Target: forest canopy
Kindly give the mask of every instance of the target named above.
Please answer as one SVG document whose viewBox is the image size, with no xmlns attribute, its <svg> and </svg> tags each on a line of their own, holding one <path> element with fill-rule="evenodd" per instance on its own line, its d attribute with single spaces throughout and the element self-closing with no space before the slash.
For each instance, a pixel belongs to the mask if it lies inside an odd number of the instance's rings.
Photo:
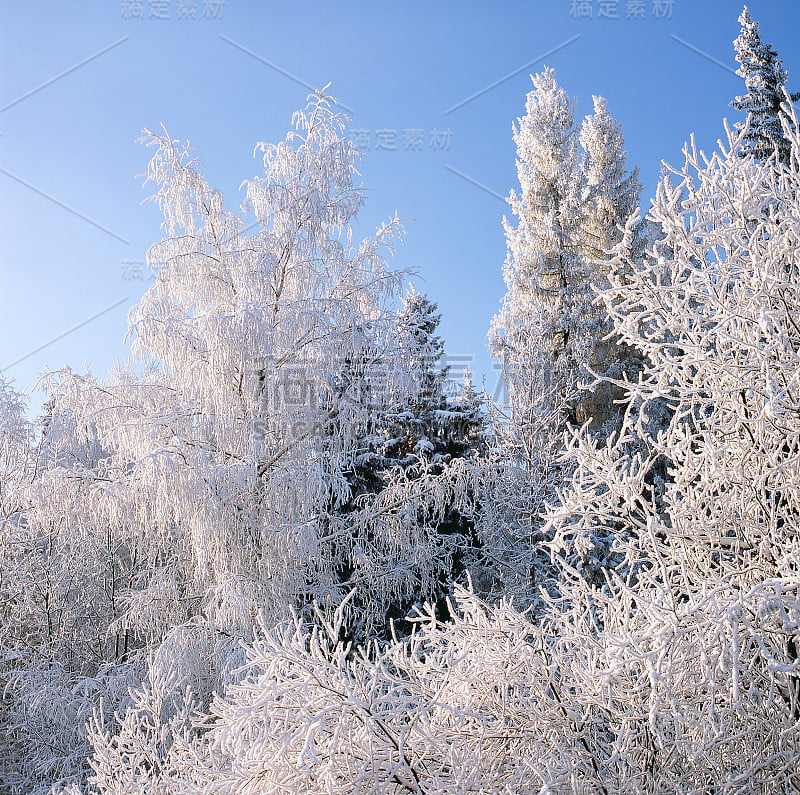
<svg viewBox="0 0 800 795">
<path fill-rule="evenodd" d="M 519 186 L 509 194 L 503 274 L 507 290 L 487 335 L 508 391 L 503 404 L 448 371 L 437 301 L 411 287 L 394 254 L 406 230 L 395 216 L 362 239 L 357 216 L 367 199 L 345 113 L 327 90 L 314 91 L 281 142 L 257 144 L 263 172 L 246 183 L 242 212 L 233 212 L 206 179 L 191 147 L 161 131 L 144 131 L 148 186 L 163 217 L 162 238 L 147 253 L 154 281 L 128 316 L 132 358 L 103 379 L 67 368 L 48 374 L 44 415 L 34 421 L 14 383 L 0 373 L 0 790 L 57 795 L 323 793 L 454 795 L 462 793 L 784 793 L 800 791 L 800 128 L 782 62 L 745 8 L 734 47 L 745 92 L 731 103 L 743 116 L 707 155 L 690 138 L 679 164 L 666 166 L 646 212 L 637 168 L 628 164 L 622 128 L 600 95 L 584 119 L 551 68 L 536 74 L 513 132 Z"/>
</svg>

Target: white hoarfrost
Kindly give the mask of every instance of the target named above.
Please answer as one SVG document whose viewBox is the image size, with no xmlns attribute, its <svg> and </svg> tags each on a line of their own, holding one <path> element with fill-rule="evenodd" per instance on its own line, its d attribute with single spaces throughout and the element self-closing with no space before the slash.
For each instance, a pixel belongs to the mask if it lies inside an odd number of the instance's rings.
<svg viewBox="0 0 800 795">
<path fill-rule="evenodd" d="M 353 226 L 365 195 L 355 182 L 357 153 L 345 135 L 345 120 L 332 99 L 320 92 L 294 118 L 294 130 L 279 144 L 260 144 L 265 175 L 248 183 L 244 215 L 226 210 L 221 194 L 209 186 L 187 148 L 164 133 L 147 132 L 143 141 L 154 150 L 146 173 L 164 216 L 165 238 L 148 252 L 155 281 L 128 317 L 138 364 L 124 367 L 106 383 L 65 370 L 48 378 L 54 399 L 41 444 L 43 470 L 24 494 L 28 502 L 23 522 L 5 523 L 3 595 L 4 645 L 12 662 L 6 700 L 18 723 L 41 728 L 17 738 L 9 784 L 29 792 L 42 782 L 80 777 L 86 751 L 83 689 L 91 687 L 95 704 L 103 698 L 108 732 L 114 730 L 110 712 L 129 703 L 125 691 L 103 694 L 103 682 L 129 672 L 135 682 L 146 674 L 152 682 L 170 682 L 167 671 L 182 670 L 174 687 L 191 690 L 202 705 L 232 677 L 241 638 L 249 638 L 258 617 L 269 623 L 284 619 L 293 607 L 333 611 L 351 588 L 358 587 L 367 626 L 385 622 L 386 605 L 437 569 L 435 528 L 407 519 L 403 505 L 387 490 L 346 523 L 331 524 L 326 516 L 351 497 L 347 471 L 376 414 L 404 401 L 413 380 L 399 363 L 395 300 L 403 275 L 387 262 L 403 231 L 396 217 L 364 240 L 353 240 Z M 348 383 L 341 376 L 353 361 L 361 363 L 358 380 Z M 357 582 L 341 583 L 340 570 L 358 568 Z M 184 641 L 192 635 L 204 641 L 190 654 Z M 14 409 L 4 384 L 3 418 Z M 435 490 L 423 497 L 428 506 L 438 498 Z"/>
</svg>

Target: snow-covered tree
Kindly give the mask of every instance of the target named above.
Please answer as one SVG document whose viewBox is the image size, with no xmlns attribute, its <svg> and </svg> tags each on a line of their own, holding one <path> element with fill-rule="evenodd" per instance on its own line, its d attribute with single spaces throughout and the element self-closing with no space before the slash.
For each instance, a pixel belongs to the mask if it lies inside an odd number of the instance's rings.
<svg viewBox="0 0 800 795">
<path fill-rule="evenodd" d="M 438 504 L 435 498 L 417 515 L 417 520 L 434 527 L 436 535 L 446 552 L 446 564 L 440 572 L 433 590 L 427 593 L 417 591 L 413 598 L 394 605 L 394 612 L 398 618 L 405 618 L 412 604 L 436 603 L 441 617 L 448 614 L 446 598 L 450 593 L 453 582 L 463 574 L 468 563 L 477 559 L 479 542 L 474 527 L 478 503 L 477 495 L 464 477 L 475 458 L 485 452 L 484 419 L 479 396 L 471 388 L 471 379 L 467 378 L 459 395 L 452 395 L 444 343 L 437 331 L 441 318 L 436 303 L 411 288 L 404 298 L 398 321 L 401 368 L 411 374 L 413 385 L 410 398 L 392 414 L 387 415 L 382 455 L 404 468 L 404 476 L 416 484 L 411 489 L 423 488 L 432 496 L 441 488 L 450 493 L 449 503 Z"/>
<path fill-rule="evenodd" d="M 13 388 L 12 383 L 0 372 L 0 688 L 8 686 L 8 677 L 17 665 L 17 650 L 9 635 L 14 616 L 15 582 L 14 574 L 18 566 L 19 556 L 15 542 L 25 521 L 24 514 L 26 496 L 24 490 L 31 473 L 31 456 L 33 449 L 33 429 L 26 415 L 26 402 L 23 396 Z M 9 786 L 15 763 L 17 732 L 9 729 L 0 743 L 0 786 Z M 9 727 L 16 722 L 12 704 L 4 696 L 0 701 L 0 726 Z"/>
<path fill-rule="evenodd" d="M 20 487 L 31 473 L 32 458 L 34 451 L 34 428 L 26 414 L 26 401 L 23 395 L 14 389 L 11 382 L 0 371 L 0 527 L 12 520 L 21 511 L 23 496 Z"/>
<path fill-rule="evenodd" d="M 310 598 L 332 611 L 345 595 L 336 573 L 356 554 L 371 562 L 358 586 L 374 597 L 363 599 L 372 621 L 385 621 L 384 603 L 437 565 L 422 553 L 432 548 L 435 529 L 415 522 L 396 533 L 390 521 L 404 506 L 382 506 L 386 531 L 365 538 L 361 549 L 336 543 L 322 514 L 351 496 L 346 471 L 375 408 L 343 395 L 339 376 L 345 359 L 367 361 L 362 380 L 393 386 L 374 390 L 379 399 L 399 399 L 408 382 L 385 367 L 396 360 L 395 296 L 403 275 L 389 267 L 387 257 L 402 230 L 396 218 L 362 241 L 354 242 L 352 228 L 363 199 L 354 165 L 357 154 L 344 135 L 345 121 L 330 98 L 320 92 L 294 118 L 295 128 L 281 144 L 262 144 L 265 175 L 248 183 L 246 208 L 255 215 L 258 230 L 248 234 L 246 216 L 226 210 L 221 194 L 209 186 L 187 148 L 164 133 L 147 133 L 144 141 L 155 150 L 147 171 L 164 216 L 165 238 L 147 254 L 156 281 L 128 316 L 139 366 L 124 366 L 105 382 L 64 370 L 49 377 L 54 403 L 42 470 L 29 490 L 30 504 L 14 550 L 22 560 L 10 585 L 9 635 L 25 651 L 13 686 L 5 691 L 19 717 L 35 706 L 46 729 L 23 738 L 27 773 L 20 792 L 79 775 L 87 752 L 82 690 L 91 687 L 95 704 L 102 698 L 111 712 L 125 703 L 101 683 L 144 675 L 150 650 L 174 649 L 151 658 L 149 678 L 157 682 L 182 654 L 175 639 L 184 625 L 208 639 L 204 652 L 189 656 L 200 702 L 229 680 L 242 636 L 247 638 L 258 614 L 275 621 Z M 393 565 L 413 548 L 415 572 Z M 57 687 L 68 703 L 62 709 L 50 695 Z M 71 760 L 72 766 L 43 762 L 50 755 Z M 372 349 L 388 352 L 381 362 L 368 359 Z"/>
<path fill-rule="evenodd" d="M 503 365 L 508 390 L 512 424 L 519 429 L 526 457 L 534 457 L 544 435 L 553 438 L 573 412 L 581 364 L 581 336 L 574 327 L 592 315 L 585 261 L 577 243 L 582 223 L 581 202 L 582 176 L 573 103 L 556 82 L 553 69 L 533 77 L 534 89 L 527 95 L 526 115 L 520 118 L 513 134 L 518 153 L 517 168 L 521 191 L 511 193 L 509 202 L 519 222 L 516 227 L 505 221 L 509 252 L 503 271 L 508 289 L 499 315 L 494 319 L 490 340 L 493 353 Z"/>
<path fill-rule="evenodd" d="M 150 792 L 174 795 L 185 790 L 199 761 L 195 750 L 198 738 L 196 723 L 204 717 L 200 711 L 204 700 L 193 691 L 182 670 L 167 670 L 152 664 L 144 681 L 131 687 L 127 707 L 118 724 L 111 727 L 99 721 L 96 714 L 89 719 L 89 735 L 93 750 L 90 760 L 92 774 L 89 778 L 92 792 L 101 795 L 122 795 L 135 792 Z M 202 631 L 199 636 L 183 637 L 184 647 L 196 652 L 204 639 Z"/>
<path fill-rule="evenodd" d="M 437 622 L 432 610 L 422 617 L 417 635 L 369 654 L 354 654 L 341 643 L 336 617 L 309 632 L 298 619 L 260 630 L 248 648 L 247 675 L 212 703 L 206 732 L 172 777 L 175 792 L 249 793 L 254 791 L 403 793 L 524 792 L 625 794 L 795 792 L 798 788 L 800 689 L 800 593 L 798 528 L 800 484 L 800 332 L 795 319 L 800 306 L 795 255 L 800 170 L 742 155 L 743 135 L 731 133 L 726 147 L 709 159 L 688 147 L 678 189 L 665 177 L 651 211 L 665 235 L 643 261 L 629 259 L 634 215 L 603 299 L 621 338 L 647 356 L 642 378 L 627 386 L 632 398 L 621 437 L 602 443 L 592 433 L 577 434 L 572 451 L 580 465 L 549 520 L 555 533 L 550 547 L 565 569 L 561 593 L 543 596 L 544 607 L 532 621 L 506 604 L 487 607 L 469 593 L 458 592 L 452 622 Z M 592 532 L 612 532 L 621 564 L 595 583 L 569 565 L 569 552 Z M 652 457 L 667 455 L 672 463 L 671 480 L 663 485 L 664 513 L 646 479 Z M 670 423 L 656 434 L 646 432 L 649 410 L 662 400 L 671 403 Z M 650 445 L 633 454 L 627 438 L 636 434 Z M 786 135 L 800 154 L 797 123 Z"/>
<path fill-rule="evenodd" d="M 601 289 L 608 285 L 610 253 L 623 239 L 623 230 L 629 217 L 637 210 L 641 185 L 638 176 L 638 166 L 629 172 L 626 168 L 626 154 L 621 125 L 610 116 L 605 98 L 594 96 L 594 113 L 585 117 L 579 134 L 583 154 L 584 192 L 581 244 L 585 257 L 590 264 L 592 285 Z M 602 380 L 593 384 L 590 393 L 582 395 L 577 419 L 582 422 L 589 420 L 594 427 L 601 427 L 606 436 L 618 429 L 624 409 L 624 394 L 610 382 L 625 377 L 634 380 L 641 365 L 640 356 L 610 333 L 612 324 L 604 318 L 605 338 L 600 334 L 593 340 L 589 358 L 589 369 Z M 628 250 L 635 261 L 643 255 L 647 238 L 646 228 L 643 222 L 635 227 Z"/>
<path fill-rule="evenodd" d="M 553 69 L 532 77 L 534 88 L 527 96 L 525 114 L 514 127 L 520 190 L 511 192 L 509 202 L 517 220 L 516 226 L 504 219 L 509 252 L 503 270 L 508 291 L 489 331 L 490 350 L 500 363 L 507 391 L 507 408 L 496 408 L 495 437 L 501 441 L 497 460 L 486 466 L 492 495 L 488 502 L 493 521 L 491 545 L 502 549 L 504 537 L 524 553 L 508 573 L 526 585 L 537 545 L 540 513 L 546 502 L 555 496 L 555 485 L 566 477 L 557 458 L 563 447 L 562 435 L 570 419 L 575 420 L 577 390 L 586 356 L 581 356 L 581 335 L 574 326 L 594 318 L 584 258 L 577 244 L 583 220 L 581 210 L 583 180 L 573 102 L 556 82 Z"/>
<path fill-rule="evenodd" d="M 569 477 L 570 463 L 562 458 L 567 430 L 588 423 L 599 439 L 618 432 L 624 407 L 617 405 L 623 393 L 608 380 L 596 381 L 601 375 L 613 379 L 634 378 L 640 364 L 638 355 L 611 336 L 612 324 L 594 291 L 608 285 L 610 250 L 621 242 L 624 222 L 636 206 L 639 188 L 637 172 L 627 172 L 621 127 L 609 115 L 605 101 L 596 96 L 594 113 L 586 117 L 579 131 L 574 121 L 574 104 L 556 82 L 552 68 L 533 77 L 534 89 L 527 95 L 526 112 L 514 129 L 520 192 L 512 192 L 509 201 L 518 223 L 505 222 L 508 250 L 504 273 L 508 290 L 490 331 L 490 348 L 500 361 L 508 392 L 508 407 L 496 424 L 503 451 L 495 467 L 493 504 L 505 507 L 515 545 L 529 550 L 529 562 L 521 566 L 525 579 L 539 567 L 531 560 L 541 539 L 541 514 L 545 505 L 556 498 L 556 488 Z M 642 227 L 636 227 L 637 243 L 643 239 Z"/>
<path fill-rule="evenodd" d="M 463 574 L 468 560 L 476 557 L 478 542 L 473 528 L 478 501 L 470 486 L 469 462 L 485 450 L 484 419 L 478 395 L 469 388 L 463 395 L 451 396 L 443 339 L 436 333 L 441 318 L 436 304 L 411 287 L 395 320 L 398 346 L 394 363 L 386 362 L 386 372 L 405 380 L 406 387 L 373 413 L 370 427 L 353 451 L 349 478 L 351 498 L 331 513 L 331 526 L 339 526 L 350 544 L 364 544 L 377 533 L 404 532 L 403 526 L 424 526 L 430 547 L 409 547 L 406 555 L 394 555 L 395 573 L 406 581 L 390 600 L 383 602 L 384 621 L 376 627 L 364 622 L 373 613 L 362 604 L 364 598 L 378 599 L 368 591 L 349 600 L 344 628 L 349 638 L 363 641 L 376 634 L 387 638 L 391 633 L 391 621 L 400 632 L 413 605 L 428 601 L 437 602 L 441 613 L 446 613 L 446 597 L 454 580 Z M 377 547 L 367 559 L 350 555 L 339 573 L 344 591 L 367 576 L 365 565 L 375 572 Z M 348 369 L 348 381 L 354 377 L 352 363 Z M 387 511 L 394 504 L 402 507 Z"/>
<path fill-rule="evenodd" d="M 426 459 L 435 464 L 441 465 L 469 453 L 481 431 L 482 418 L 476 409 L 479 403 L 477 393 L 469 392 L 471 381 L 465 382 L 465 394 L 454 397 L 451 392 L 444 340 L 436 333 L 441 319 L 437 305 L 412 287 L 405 296 L 397 321 L 400 352 L 401 369 L 410 375 L 413 385 L 410 395 L 401 411 L 387 417 L 390 427 L 386 429 L 389 440 L 385 446 L 385 455 L 397 461 L 412 453 L 416 460 Z"/>
<path fill-rule="evenodd" d="M 742 29 L 734 43 L 737 61 L 740 65 L 736 73 L 744 79 L 747 93 L 734 99 L 731 104 L 734 108 L 747 114 L 749 124 L 745 138 L 746 143 L 741 150 L 743 155 L 750 153 L 760 159 L 768 159 L 777 148 L 780 162 L 788 164 L 790 155 L 790 143 L 784 134 L 781 117 L 783 113 L 782 106 L 787 100 L 796 101 L 800 98 L 800 93 L 788 94 L 786 89 L 787 73 L 772 46 L 762 40 L 758 23 L 753 20 L 746 5 L 738 20 Z"/>
<path fill-rule="evenodd" d="M 245 220 L 225 210 L 220 194 L 210 188 L 188 159 L 188 152 L 167 136 L 147 135 L 146 142 L 157 149 L 147 174 L 156 184 L 168 237 L 149 252 L 150 263 L 158 272 L 157 281 L 130 315 L 135 352 L 160 362 L 153 384 L 154 404 L 137 417 L 131 453 L 143 471 L 139 482 L 146 491 L 135 499 L 159 511 L 158 525 L 176 538 L 189 566 L 181 576 L 183 583 L 202 594 L 216 628 L 235 634 L 246 631 L 256 612 L 268 604 L 279 613 L 309 592 L 323 600 L 333 598 L 331 547 L 320 535 L 319 513 L 330 493 L 346 499 L 347 485 L 342 469 L 367 420 L 361 406 L 335 391 L 338 362 L 377 347 L 392 346 L 391 305 L 400 275 L 387 267 L 385 257 L 401 230 L 396 220 L 359 244 L 351 244 L 351 227 L 364 196 L 354 183 L 356 154 L 344 136 L 344 121 L 326 95 L 315 95 L 306 110 L 295 115 L 296 130 L 278 145 L 261 144 L 266 175 L 247 184 L 247 201 L 260 227 L 254 235 L 245 234 Z M 361 376 L 368 380 L 380 374 L 368 371 Z"/>
<path fill-rule="evenodd" d="M 519 194 L 512 192 L 509 201 L 518 221 L 516 227 L 506 221 L 509 254 L 503 270 L 508 290 L 490 333 L 491 348 L 502 363 L 507 383 L 512 426 L 516 428 L 526 457 L 532 458 L 561 445 L 561 436 L 568 425 L 588 422 L 599 429 L 614 412 L 612 406 L 602 406 L 597 394 L 592 400 L 584 386 L 593 372 L 606 370 L 614 359 L 619 371 L 623 357 L 613 354 L 614 344 L 602 342 L 611 327 L 603 309 L 595 304 L 593 287 L 603 287 L 606 282 L 608 251 L 622 240 L 620 227 L 635 208 L 640 187 L 636 171 L 626 172 L 624 144 L 619 125 L 610 117 L 604 99 L 595 97 L 595 112 L 584 120 L 580 133 L 575 125 L 573 103 L 555 81 L 554 71 L 549 69 L 533 78 L 534 90 L 528 94 L 525 117 L 520 118 L 514 133 L 518 154 Z"/>
<path fill-rule="evenodd" d="M 206 733 L 194 747 L 154 763 L 158 771 L 138 780 L 140 786 L 160 783 L 169 794 L 216 793 L 228 795 L 277 791 L 308 794 L 367 793 L 374 795 L 484 793 L 547 791 L 564 794 L 579 791 L 584 781 L 596 782 L 598 763 L 590 757 L 594 735 L 604 731 L 601 725 L 582 725 L 570 657 L 560 662 L 550 636 L 505 604 L 490 609 L 468 593 L 457 591 L 458 602 L 451 622 L 437 623 L 432 611 L 420 617 L 418 632 L 411 639 L 384 647 L 374 654 L 352 653 L 339 640 L 337 623 L 324 623 L 309 633 L 299 620 L 261 629 L 248 650 L 248 676 L 212 705 Z M 95 762 L 98 782 L 121 779 L 115 757 L 107 755 Z M 154 736 L 152 717 L 147 715 L 148 736 Z M 100 793 L 122 793 L 124 789 L 109 787 Z M 575 637 L 572 632 L 562 645 L 566 650 Z M 590 706 L 594 696 L 587 694 L 583 701 Z M 138 770 L 147 756 L 140 752 Z M 137 747 L 127 741 L 122 751 Z"/>
<path fill-rule="evenodd" d="M 800 692 L 800 604 L 798 594 L 800 496 L 800 333 L 796 218 L 800 209 L 800 144 L 795 116 L 782 130 L 792 149 L 788 166 L 776 149 L 766 160 L 749 150 L 746 128 L 728 135 L 727 144 L 709 158 L 688 145 L 683 167 L 662 179 L 651 213 L 665 237 L 638 266 L 620 246 L 619 273 L 602 297 L 622 340 L 641 351 L 647 364 L 638 383 L 628 385 L 631 406 L 620 442 L 603 446 L 586 435 L 577 438 L 573 451 L 579 465 L 552 518 L 553 547 L 566 571 L 565 596 L 578 612 L 592 604 L 598 642 L 618 659 L 607 677 L 607 704 L 621 712 L 607 723 L 621 726 L 627 709 L 627 735 L 606 752 L 637 762 L 640 791 L 690 791 L 708 785 L 725 792 L 792 791 L 798 787 Z M 656 434 L 645 432 L 651 409 L 663 402 L 670 407 L 669 423 Z M 600 549 L 596 536 L 611 536 L 613 562 L 586 560 L 585 551 Z M 658 457 L 669 461 L 669 478 L 657 485 L 646 477 Z M 617 675 L 630 678 L 632 700 L 613 695 Z M 645 443 L 633 454 L 624 442 L 634 436 Z M 580 567 L 602 570 L 593 584 Z"/>
<path fill-rule="evenodd" d="M 587 257 L 599 265 L 608 263 L 608 251 L 622 240 L 621 228 L 638 206 L 641 185 L 638 176 L 638 166 L 629 172 L 625 166 L 627 156 L 621 126 L 609 113 L 606 100 L 599 96 L 593 96 L 594 113 L 586 116 L 580 129 L 580 142 L 583 152 L 583 171 L 585 183 L 582 207 L 585 216 L 582 229 L 583 245 Z"/>
</svg>

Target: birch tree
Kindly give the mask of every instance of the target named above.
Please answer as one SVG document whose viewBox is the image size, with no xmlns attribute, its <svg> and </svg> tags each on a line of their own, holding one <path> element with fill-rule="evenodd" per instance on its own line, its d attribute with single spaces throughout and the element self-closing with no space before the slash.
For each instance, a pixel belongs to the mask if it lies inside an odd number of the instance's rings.
<svg viewBox="0 0 800 795">
<path fill-rule="evenodd" d="M 26 644 L 26 660 L 8 694 L 21 716 L 35 706 L 42 729 L 29 734 L 19 758 L 26 768 L 18 786 L 26 792 L 85 775 L 86 718 L 102 697 L 108 710 L 125 712 L 127 685 L 147 677 L 162 682 L 164 671 L 180 671 L 176 687 L 191 687 L 202 707 L 238 666 L 240 639 L 249 637 L 257 616 L 276 621 L 309 598 L 332 611 L 344 595 L 334 574 L 354 548 L 335 544 L 320 516 L 330 503 L 350 497 L 344 469 L 374 410 L 342 395 L 337 382 L 341 361 L 372 349 L 395 350 L 394 301 L 402 277 L 387 261 L 403 230 L 396 218 L 356 243 L 352 228 L 364 197 L 356 181 L 356 153 L 343 132 L 346 121 L 328 96 L 318 92 L 294 118 L 294 128 L 280 144 L 259 144 L 265 175 L 247 183 L 244 213 L 228 211 L 220 193 L 209 186 L 190 150 L 163 131 L 146 133 L 142 141 L 154 151 L 146 172 L 164 217 L 165 237 L 147 253 L 156 280 L 128 317 L 137 364 L 123 366 L 105 382 L 64 369 L 47 380 L 55 401 L 45 466 L 32 485 L 24 533 L 25 564 L 20 570 L 13 603 L 16 642 Z M 385 568 L 364 584 L 381 598 L 365 601 L 378 615 L 402 576 L 387 577 Z M 372 537 L 372 545 L 425 547 L 427 528 L 414 525 L 401 537 Z M 402 394 L 404 380 L 389 373 L 390 388 L 375 389 L 379 400 Z M 367 382 L 386 379 L 385 362 L 362 373 Z M 384 550 L 376 559 L 390 565 L 393 556 Z M 248 232 L 248 213 L 255 217 L 256 231 Z"/>
<path fill-rule="evenodd" d="M 707 157 L 688 145 L 684 164 L 662 180 L 651 213 L 665 234 L 643 262 L 628 260 L 635 215 L 617 252 L 621 262 L 603 299 L 619 336 L 647 356 L 641 380 L 627 386 L 632 399 L 620 439 L 604 444 L 584 429 L 572 445 L 579 466 L 548 519 L 554 534 L 549 545 L 565 574 L 560 593 L 542 595 L 546 607 L 532 620 L 505 603 L 489 608 L 467 592 L 459 593 L 452 623 L 438 623 L 432 610 L 420 615 L 418 634 L 372 655 L 353 656 L 339 643 L 335 620 L 309 634 L 297 620 L 260 630 L 247 652 L 252 673 L 213 704 L 202 751 L 194 748 L 175 792 L 245 793 L 280 788 L 288 792 L 459 793 L 466 791 L 633 794 L 790 792 L 797 791 L 800 622 L 798 520 L 800 332 L 794 319 L 798 310 L 796 235 L 799 169 L 741 154 L 745 134 L 731 132 L 719 152 Z M 585 533 L 612 532 L 620 564 L 594 583 L 569 563 L 570 551 Z M 665 517 L 645 479 L 649 456 L 669 455 L 673 477 L 664 485 Z M 643 433 L 651 403 L 664 400 L 672 407 L 670 423 L 656 435 Z M 632 454 L 625 436 L 639 433 L 652 447 Z M 795 119 L 785 130 L 798 163 L 800 136 Z"/>
</svg>

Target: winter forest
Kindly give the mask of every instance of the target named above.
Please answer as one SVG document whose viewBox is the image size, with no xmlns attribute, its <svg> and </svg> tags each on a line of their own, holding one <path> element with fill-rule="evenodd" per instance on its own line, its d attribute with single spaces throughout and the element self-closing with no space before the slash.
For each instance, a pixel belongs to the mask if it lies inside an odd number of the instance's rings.
<svg viewBox="0 0 800 795">
<path fill-rule="evenodd" d="M 147 254 L 155 280 L 127 317 L 132 358 L 103 380 L 67 368 L 45 374 L 48 400 L 36 419 L 9 377 L 0 374 L 0 789 L 10 795 L 237 794 L 351 795 L 790 793 L 800 789 L 800 128 L 782 61 L 745 8 L 734 45 L 742 92 L 731 101 L 738 122 L 722 124 L 717 151 L 704 154 L 690 137 L 682 162 L 665 166 L 654 198 L 642 197 L 637 169 L 627 162 L 623 133 L 602 96 L 583 120 L 553 69 L 539 71 L 513 129 L 519 184 L 507 200 L 505 296 L 488 331 L 488 347 L 502 369 L 507 394 L 499 403 L 468 376 L 456 389 L 446 367 L 436 297 L 412 289 L 394 254 L 405 230 L 396 216 L 362 240 L 355 230 L 365 200 L 347 115 L 326 88 L 311 94 L 282 142 L 258 144 L 264 173 L 246 182 L 242 215 L 226 209 L 189 147 L 160 129 L 143 132 L 147 185 L 163 217 L 163 238 Z"/>
</svg>

